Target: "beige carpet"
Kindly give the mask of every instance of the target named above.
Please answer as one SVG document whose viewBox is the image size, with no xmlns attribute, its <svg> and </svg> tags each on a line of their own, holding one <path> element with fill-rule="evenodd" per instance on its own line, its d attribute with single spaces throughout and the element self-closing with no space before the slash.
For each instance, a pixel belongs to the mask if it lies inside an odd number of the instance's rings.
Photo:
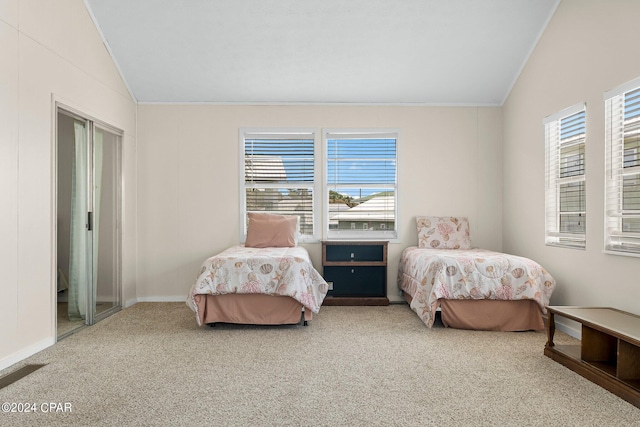
<svg viewBox="0 0 640 427">
<path fill-rule="evenodd" d="M 182 303 L 139 303 L 61 341 L 54 346 L 0 373 L 5 374 L 27 363 L 48 363 L 45 367 L 0 390 L 0 402 L 33 402 L 38 409 L 37 413 L 0 413 L 0 425 L 165 426 L 271 426 L 275 425 L 302 426 L 637 426 L 640 421 L 640 410 L 542 355 L 546 334 L 465 331 L 438 327 L 429 330 L 405 304 L 385 307 L 324 307 L 308 326 L 263 327 L 228 325 L 197 328 L 193 313 Z M 72 412 L 42 413 L 42 403 L 69 403 Z M 555 343 L 562 344 L 576 340 L 558 331 Z"/>
</svg>

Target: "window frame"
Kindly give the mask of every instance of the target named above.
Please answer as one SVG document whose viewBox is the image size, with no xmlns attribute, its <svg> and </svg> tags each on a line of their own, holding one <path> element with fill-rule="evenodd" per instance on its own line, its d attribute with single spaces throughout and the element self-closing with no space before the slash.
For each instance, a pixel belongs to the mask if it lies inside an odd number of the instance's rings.
<svg viewBox="0 0 640 427">
<path fill-rule="evenodd" d="M 264 127 L 257 128 L 248 127 L 244 128 L 239 128 L 239 219 L 239 227 L 240 243 L 246 242 L 247 222 L 246 190 L 247 188 L 245 177 L 245 142 L 248 136 L 261 136 L 266 138 L 272 136 L 276 139 L 280 137 L 284 138 L 296 135 L 305 136 L 313 140 L 314 166 L 313 165 L 314 180 L 312 184 L 304 184 L 304 186 L 312 189 L 312 218 L 313 234 L 300 234 L 298 237 L 298 243 L 312 243 L 320 241 L 320 224 L 321 204 L 318 199 L 322 190 L 320 177 L 321 169 L 321 145 L 319 141 L 319 135 L 316 128 L 268 128 Z"/>
<path fill-rule="evenodd" d="M 545 245 L 584 250 L 586 249 L 586 222 L 587 218 L 586 181 L 587 114 L 586 103 L 581 102 L 544 118 L 543 122 L 545 143 Z M 562 211 L 562 186 L 570 185 L 582 183 L 581 196 L 583 200 L 578 203 L 584 203 L 584 210 L 568 211 Z M 584 132 L 562 139 L 563 125 L 562 121 L 577 115 L 584 113 Z M 583 233 L 562 231 L 562 215 L 577 215 L 582 218 L 584 229 Z M 580 166 L 579 156 L 582 155 L 582 173 L 577 174 L 568 169 L 576 167 L 569 165 L 571 156 L 563 157 L 563 150 L 570 149 L 578 147 L 578 165 Z M 569 173 L 561 177 L 563 168 Z"/>
<path fill-rule="evenodd" d="M 624 209 L 624 180 L 630 176 L 635 176 L 635 180 L 640 180 L 640 166 L 626 166 L 625 151 L 626 138 L 628 134 L 640 135 L 640 116 L 636 115 L 630 119 L 624 119 L 627 112 L 625 101 L 626 94 L 640 90 L 640 78 L 637 78 L 614 89 L 604 93 L 605 113 L 605 177 L 604 252 L 609 254 L 640 257 L 640 232 L 629 232 L 624 230 L 623 221 L 625 217 L 635 219 L 640 218 L 640 210 Z M 640 188 L 636 183 L 635 188 Z"/>
<path fill-rule="evenodd" d="M 377 128 L 373 129 L 349 128 L 322 129 L 322 189 L 321 189 L 323 208 L 322 235 L 324 240 L 349 240 L 398 242 L 400 234 L 399 220 L 400 216 L 399 207 L 399 156 L 401 136 L 400 130 L 395 128 Z M 363 187 L 378 188 L 389 188 L 394 190 L 394 230 L 386 228 L 372 231 L 370 230 L 364 231 L 352 222 L 349 229 L 330 229 L 329 200 L 329 190 L 335 187 L 329 183 L 328 175 L 329 161 L 329 153 L 328 144 L 330 139 L 335 139 L 335 137 L 358 139 L 363 138 L 382 138 L 386 137 L 395 139 L 395 180 L 392 186 L 388 184 L 367 184 Z M 348 187 L 348 183 L 343 186 Z"/>
</svg>

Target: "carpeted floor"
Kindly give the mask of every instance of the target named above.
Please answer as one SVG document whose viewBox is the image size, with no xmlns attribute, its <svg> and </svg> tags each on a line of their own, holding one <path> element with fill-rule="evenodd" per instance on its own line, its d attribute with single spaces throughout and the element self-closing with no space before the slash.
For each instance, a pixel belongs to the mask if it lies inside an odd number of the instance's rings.
<svg viewBox="0 0 640 427">
<path fill-rule="evenodd" d="M 264 327 L 231 325 L 197 328 L 194 314 L 182 303 L 139 303 L 71 336 L 1 373 L 6 374 L 26 364 L 47 363 L 44 367 L 0 390 L 0 402 L 32 403 L 36 413 L 0 413 L 0 425 L 93 426 L 206 426 L 547 426 L 637 426 L 640 422 L 640 410 L 544 356 L 545 332 L 506 333 L 456 330 L 438 326 L 429 330 L 405 304 L 382 307 L 324 307 L 307 326 Z M 578 341 L 558 331 L 554 342 L 560 344 Z"/>
</svg>

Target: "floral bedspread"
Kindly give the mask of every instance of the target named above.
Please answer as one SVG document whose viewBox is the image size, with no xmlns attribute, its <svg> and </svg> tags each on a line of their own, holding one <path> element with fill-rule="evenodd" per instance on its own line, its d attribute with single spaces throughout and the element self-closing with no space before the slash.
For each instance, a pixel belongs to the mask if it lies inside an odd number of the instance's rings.
<svg viewBox="0 0 640 427">
<path fill-rule="evenodd" d="M 194 297 L 199 294 L 219 295 L 232 293 L 245 294 L 262 294 L 288 296 L 300 302 L 305 308 L 317 314 L 328 290 L 328 284 L 313 266 L 307 250 L 301 247 L 248 248 L 238 244 L 206 260 L 203 264 L 196 282 L 191 287 L 186 304 L 195 312 L 199 325 L 200 319 Z"/>
<path fill-rule="evenodd" d="M 398 286 L 412 297 L 411 307 L 428 327 L 432 326 L 439 299 L 476 299 L 517 300 L 530 299 L 536 301 L 544 314 L 556 284 L 554 279 L 542 266 L 527 258 L 480 249 L 461 250 L 441 249 L 424 249 L 416 247 L 409 247 L 404 250 L 399 263 Z"/>
</svg>

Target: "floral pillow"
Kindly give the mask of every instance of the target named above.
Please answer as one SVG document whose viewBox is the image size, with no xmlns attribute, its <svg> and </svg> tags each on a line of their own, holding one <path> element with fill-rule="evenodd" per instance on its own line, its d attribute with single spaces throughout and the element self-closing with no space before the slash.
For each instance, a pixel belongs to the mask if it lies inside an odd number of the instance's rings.
<svg viewBox="0 0 640 427">
<path fill-rule="evenodd" d="M 464 217 L 454 218 L 456 217 L 444 217 L 422 216 L 416 218 L 418 235 L 418 243 L 420 248 L 453 249 L 471 249 L 469 226 L 468 219 Z"/>
</svg>

